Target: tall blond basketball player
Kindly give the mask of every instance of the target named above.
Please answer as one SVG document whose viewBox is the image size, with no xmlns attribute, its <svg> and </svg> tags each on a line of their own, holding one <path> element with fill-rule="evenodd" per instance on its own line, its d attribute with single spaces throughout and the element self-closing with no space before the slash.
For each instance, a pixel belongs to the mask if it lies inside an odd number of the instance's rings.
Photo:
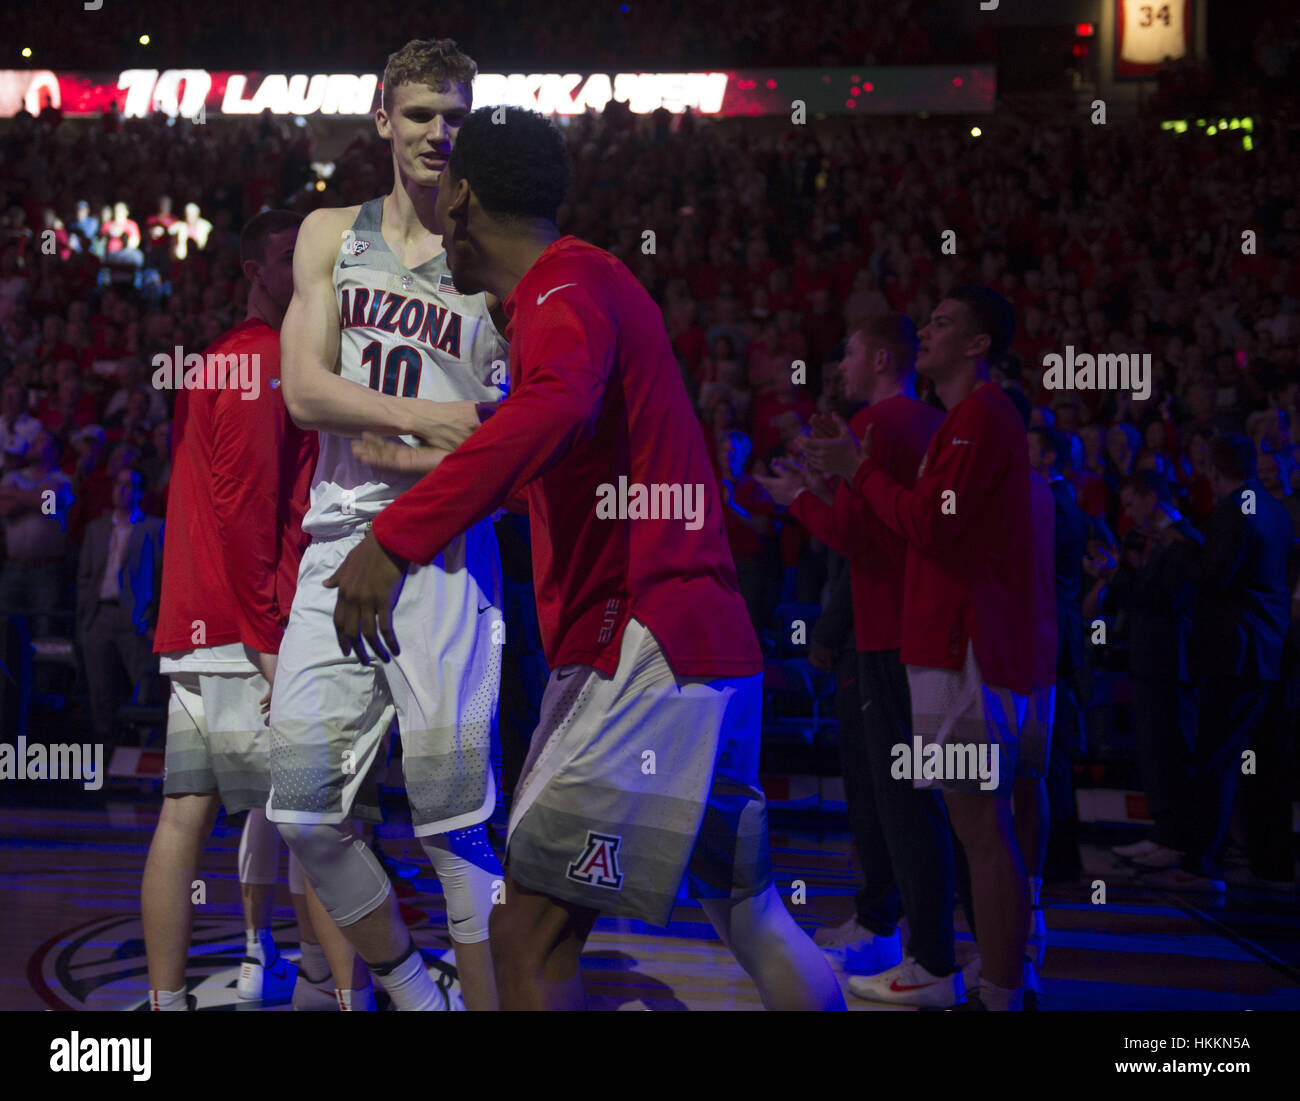
<svg viewBox="0 0 1300 1101">
<path fill-rule="evenodd" d="M 301 862 L 324 905 L 401 1010 L 452 1008 L 429 976 L 402 920 L 382 867 L 350 825 L 358 796 L 396 715 L 414 830 L 442 881 L 465 1005 L 472 1010 L 496 1008 L 496 992 L 487 937 L 492 893 L 503 872 L 484 831 L 496 800 L 489 755 L 499 687 L 500 566 L 490 521 L 471 528 L 432 563 L 410 572 L 393 618 L 404 623 L 405 648 L 383 667 L 363 654 L 341 658 L 334 631 L 331 577 L 379 512 L 419 478 L 374 470 L 353 456 L 350 439 L 367 431 L 451 450 L 466 438 L 500 395 L 508 349 L 491 316 L 497 300 L 457 292 L 452 281 L 433 213 L 439 179 L 470 101 L 476 65 L 449 40 L 412 41 L 388 59 L 376 121 L 379 135 L 391 143 L 395 183 L 392 193 L 357 206 L 313 212 L 303 223 L 294 260 L 294 295 L 282 329 L 283 389 L 290 414 L 299 426 L 320 430 L 320 455 L 303 530 L 311 535 L 281 653 L 271 707 L 272 787 L 266 811 Z"/>
</svg>

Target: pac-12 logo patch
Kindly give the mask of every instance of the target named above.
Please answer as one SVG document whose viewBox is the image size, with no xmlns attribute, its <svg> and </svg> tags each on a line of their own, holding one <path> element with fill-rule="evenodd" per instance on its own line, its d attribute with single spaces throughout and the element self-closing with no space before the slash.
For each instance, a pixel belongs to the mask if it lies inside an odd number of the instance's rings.
<svg viewBox="0 0 1300 1101">
<path fill-rule="evenodd" d="M 604 834 L 588 831 L 584 852 L 577 861 L 568 866 L 567 877 L 583 884 L 618 890 L 621 886 L 624 878 L 618 863 L 618 851 L 622 840 L 621 836 Z"/>
<path fill-rule="evenodd" d="M 370 245 L 369 241 L 361 239 L 353 239 L 350 250 L 353 256 L 360 256 L 369 249 Z"/>
</svg>

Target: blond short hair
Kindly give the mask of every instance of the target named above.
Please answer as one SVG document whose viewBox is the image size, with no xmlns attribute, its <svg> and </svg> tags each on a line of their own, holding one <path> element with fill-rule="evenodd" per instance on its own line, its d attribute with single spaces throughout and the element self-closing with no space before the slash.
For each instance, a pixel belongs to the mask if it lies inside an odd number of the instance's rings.
<svg viewBox="0 0 1300 1101">
<path fill-rule="evenodd" d="M 388 57 L 383 76 L 382 89 L 382 104 L 385 112 L 392 112 L 394 89 L 403 84 L 410 83 L 426 85 L 440 91 L 449 85 L 463 84 L 469 90 L 477 73 L 477 64 L 459 49 L 455 41 L 451 39 L 412 40 Z"/>
</svg>

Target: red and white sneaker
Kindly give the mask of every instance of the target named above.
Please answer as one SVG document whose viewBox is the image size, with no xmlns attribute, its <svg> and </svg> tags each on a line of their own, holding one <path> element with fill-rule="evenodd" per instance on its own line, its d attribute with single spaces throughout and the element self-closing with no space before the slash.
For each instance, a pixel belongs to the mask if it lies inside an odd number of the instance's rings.
<svg viewBox="0 0 1300 1101">
<path fill-rule="evenodd" d="M 237 996 L 243 1000 L 260 1000 L 282 992 L 289 982 L 289 967 L 283 956 L 277 954 L 269 964 L 264 964 L 257 956 L 247 955 L 243 957 L 236 985 Z"/>
<path fill-rule="evenodd" d="M 814 943 L 823 950 L 832 966 L 849 973 L 868 975 L 876 974 L 898 965 L 902 960 L 901 938 L 897 929 L 889 936 L 875 935 L 859 924 L 855 916 L 838 926 L 821 928 L 813 935 Z"/>
<path fill-rule="evenodd" d="M 336 1009 L 343 1012 L 376 1012 L 377 1008 L 373 983 L 369 983 L 363 990 L 340 991 L 336 989 L 334 993 Z"/>
<path fill-rule="evenodd" d="M 967 990 L 960 969 L 945 977 L 938 977 L 931 974 L 910 955 L 896 966 L 874 976 L 851 976 L 848 985 L 851 993 L 862 999 L 890 1004 L 934 1008 L 946 1008 L 962 1000 Z"/>
</svg>

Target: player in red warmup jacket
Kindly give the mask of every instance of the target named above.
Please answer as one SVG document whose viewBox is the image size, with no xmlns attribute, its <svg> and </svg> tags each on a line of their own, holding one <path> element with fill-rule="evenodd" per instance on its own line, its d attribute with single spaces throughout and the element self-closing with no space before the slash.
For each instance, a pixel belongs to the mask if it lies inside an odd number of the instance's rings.
<svg viewBox="0 0 1300 1101">
<path fill-rule="evenodd" d="M 530 513 L 539 620 L 551 677 L 510 817 L 503 903 L 493 907 L 490 936 L 502 1008 L 583 1008 L 585 1001 L 578 957 L 596 919 L 604 911 L 666 925 L 683 878 L 770 1008 L 843 1009 L 843 998 L 827 961 L 791 918 L 772 881 L 764 798 L 757 774 L 763 660 L 736 581 L 708 449 L 681 380 L 659 308 L 618 259 L 555 228 L 570 173 L 562 136 L 543 116 L 509 107 L 500 126 L 486 108 L 465 119 L 439 191 L 437 213 L 457 287 L 500 296 L 509 320 L 511 395 L 446 458 L 371 438 L 355 445 L 374 466 L 393 459 L 441 464 L 381 513 L 331 581 L 339 589 L 334 621 L 344 653 L 367 648 L 383 660 L 400 646 L 390 619 L 409 564 L 428 562 L 454 535 L 522 493 Z"/>
<path fill-rule="evenodd" d="M 192 1009 L 183 975 L 192 922 L 191 890 L 202 848 L 222 803 L 229 814 L 248 811 L 238 861 L 248 935 L 237 988 L 240 998 L 260 1000 L 268 973 L 283 970 L 269 926 L 281 839 L 264 812 L 270 787 L 269 736 L 264 717 L 305 540 L 301 527 L 317 452 L 315 434 L 300 431 L 291 423 L 279 390 L 279 328 L 292 291 L 291 264 L 301 215 L 270 210 L 251 219 L 240 237 L 244 271 L 251 282 L 246 319 L 217 340 L 177 394 L 169 521 L 154 649 L 171 681 L 163 807 L 146 863 L 142 888 L 142 913 L 149 967 L 151 1009 Z M 351 968 L 351 949 L 321 910 L 313 922 L 300 869 L 291 861 L 289 878 L 304 954 L 294 992 L 294 1008 L 335 1008 L 326 953 L 342 968 Z"/>
</svg>

